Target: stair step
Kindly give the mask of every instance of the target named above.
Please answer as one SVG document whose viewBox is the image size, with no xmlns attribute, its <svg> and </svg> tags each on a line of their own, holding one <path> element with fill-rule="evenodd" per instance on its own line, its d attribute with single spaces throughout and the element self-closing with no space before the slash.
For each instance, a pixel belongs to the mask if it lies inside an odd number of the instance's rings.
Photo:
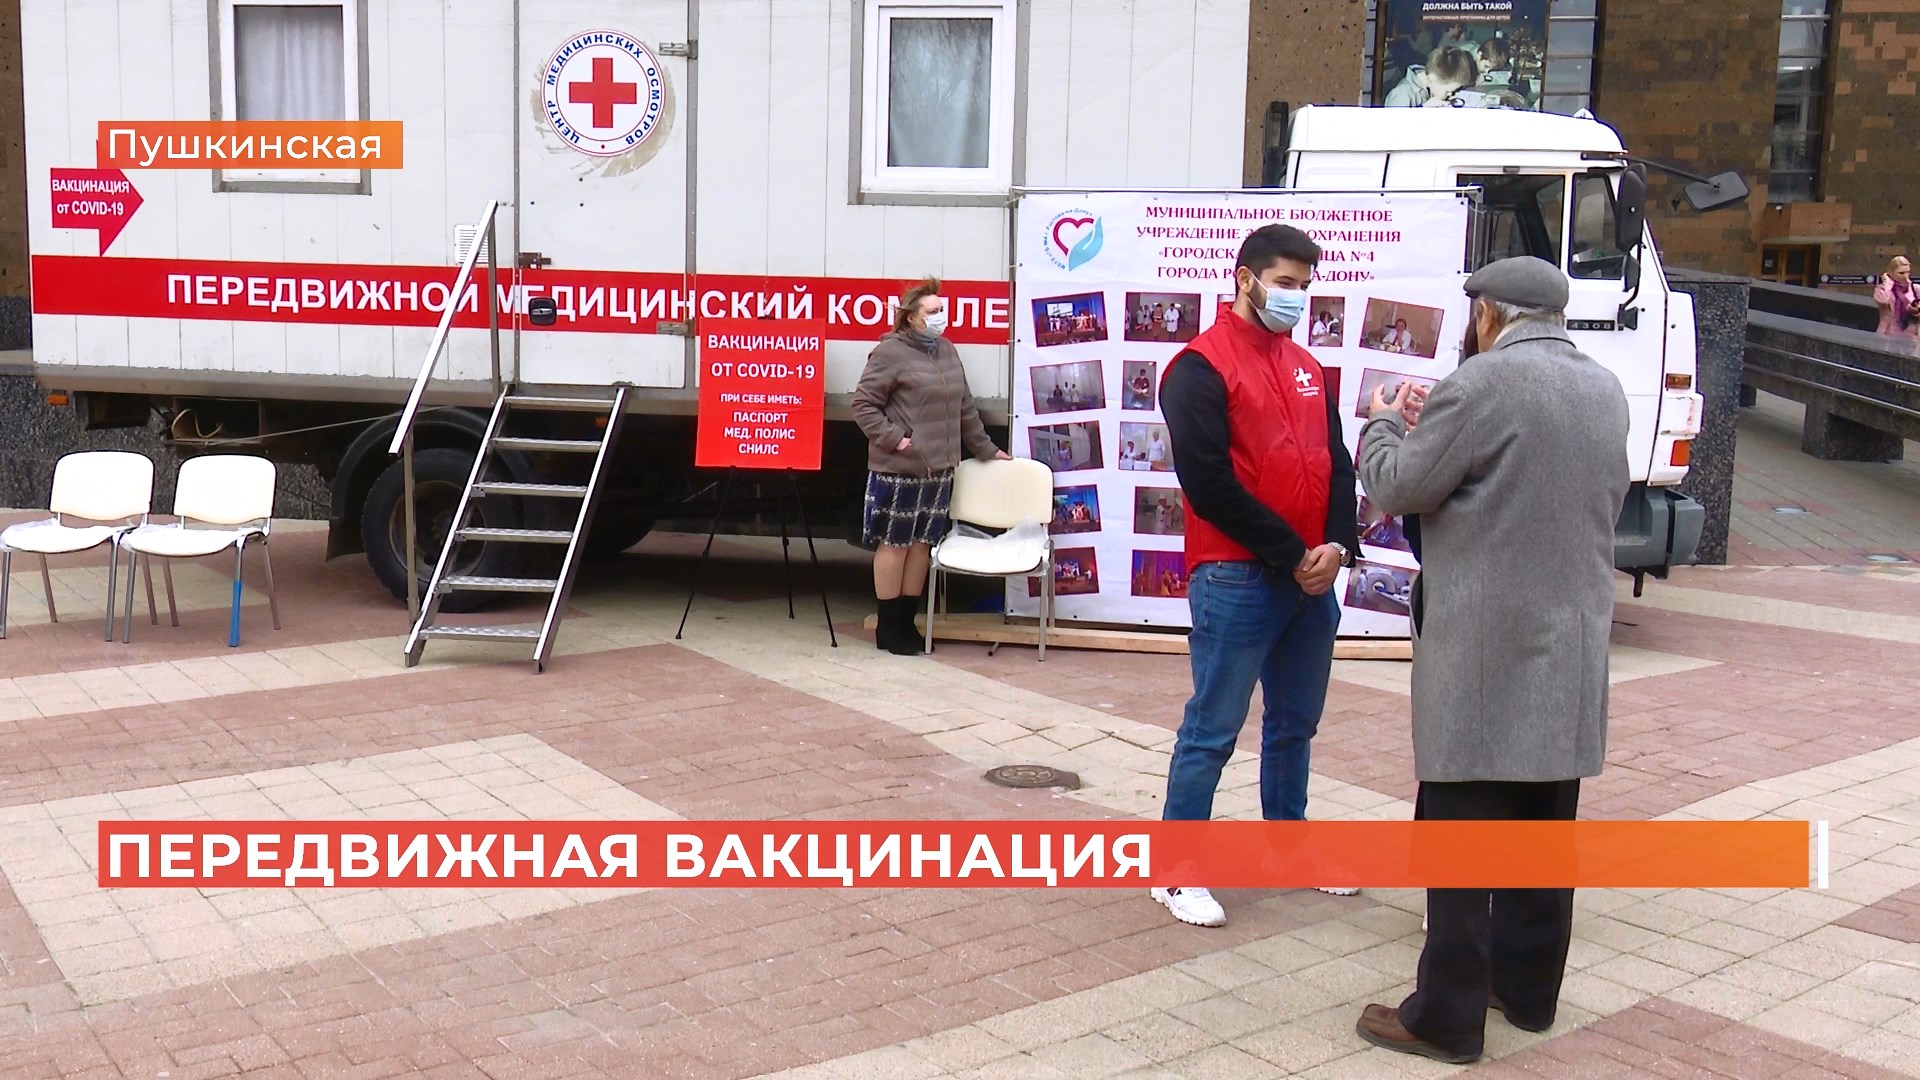
<svg viewBox="0 0 1920 1080">
<path fill-rule="evenodd" d="M 496 437 L 492 443 L 493 448 L 528 451 L 586 453 L 597 453 L 603 444 L 596 440 L 573 440 L 518 437 Z"/>
<path fill-rule="evenodd" d="M 506 399 L 510 407 L 532 410 L 549 411 L 569 411 L 592 412 L 604 414 L 610 413 L 613 403 L 612 399 L 512 395 Z"/>
<path fill-rule="evenodd" d="M 474 492 L 481 495 L 502 495 L 567 498 L 584 498 L 589 490 L 583 485 L 568 485 L 487 481 L 475 485 Z"/>
<path fill-rule="evenodd" d="M 457 535 L 463 540 L 490 540 L 512 542 L 565 544 L 572 542 L 573 533 L 566 531 L 470 527 L 459 530 Z"/>
<path fill-rule="evenodd" d="M 470 591 L 516 593 L 531 593 L 550 594 L 559 587 L 558 579 L 470 576 L 449 576 L 442 581 L 442 588 L 447 591 Z"/>
<path fill-rule="evenodd" d="M 537 640 L 541 634 L 539 628 L 508 626 L 437 626 L 424 629 L 424 636 L 433 639 L 443 639 L 485 641 L 500 641 Z"/>
</svg>

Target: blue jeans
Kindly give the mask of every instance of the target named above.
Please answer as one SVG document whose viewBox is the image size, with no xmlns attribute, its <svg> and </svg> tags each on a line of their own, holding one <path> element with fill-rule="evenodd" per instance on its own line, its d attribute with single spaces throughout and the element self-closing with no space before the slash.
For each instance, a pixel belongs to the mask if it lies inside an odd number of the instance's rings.
<svg viewBox="0 0 1920 1080">
<path fill-rule="evenodd" d="M 1256 681 L 1264 688 L 1260 766 L 1262 817 L 1267 820 L 1304 820 L 1306 808 L 1311 742 L 1322 716 L 1341 611 L 1333 592 L 1310 597 L 1289 577 L 1270 577 L 1254 562 L 1213 562 L 1196 568 L 1189 584 L 1189 599 L 1193 624 L 1190 645 L 1194 692 L 1186 707 L 1169 770 L 1164 820 L 1210 820 L 1217 783 L 1247 718 Z"/>
</svg>

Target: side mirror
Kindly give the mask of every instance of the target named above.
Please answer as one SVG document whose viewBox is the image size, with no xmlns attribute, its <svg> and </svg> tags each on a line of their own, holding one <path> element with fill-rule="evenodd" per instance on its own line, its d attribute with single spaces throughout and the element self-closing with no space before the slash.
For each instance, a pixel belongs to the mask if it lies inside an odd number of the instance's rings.
<svg viewBox="0 0 1920 1080">
<path fill-rule="evenodd" d="M 1738 172 L 1729 171 L 1718 175 L 1705 182 L 1698 182 L 1687 185 L 1684 190 L 1686 200 L 1695 212 L 1705 212 L 1739 204 L 1747 198 L 1750 189 Z"/>
<path fill-rule="evenodd" d="M 1644 236 L 1647 183 L 1644 169 L 1636 166 L 1625 171 L 1620 176 L 1618 196 L 1616 200 L 1614 248 L 1622 252 L 1632 252 L 1640 246 Z"/>
<path fill-rule="evenodd" d="M 1625 256 L 1624 271 L 1624 288 L 1630 294 L 1637 295 L 1641 284 L 1642 274 L 1642 265 L 1638 252 L 1632 252 Z"/>
<path fill-rule="evenodd" d="M 527 312 L 528 320 L 531 325 L 543 327 L 554 325 L 557 321 L 557 303 L 552 297 L 532 297 L 527 300 Z"/>
<path fill-rule="evenodd" d="M 1275 101 L 1269 103 L 1263 122 L 1261 186 L 1271 188 L 1283 186 L 1285 173 L 1285 157 L 1290 117 L 1290 107 L 1287 102 Z"/>
</svg>

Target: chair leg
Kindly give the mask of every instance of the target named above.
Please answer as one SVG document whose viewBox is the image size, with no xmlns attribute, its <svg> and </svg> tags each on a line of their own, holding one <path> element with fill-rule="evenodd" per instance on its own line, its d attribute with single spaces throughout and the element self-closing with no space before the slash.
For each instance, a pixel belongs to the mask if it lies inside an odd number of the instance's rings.
<svg viewBox="0 0 1920 1080">
<path fill-rule="evenodd" d="M 6 623 L 10 590 L 11 549 L 0 548 L 0 640 L 4 640 L 6 633 Z"/>
<path fill-rule="evenodd" d="M 270 546 L 266 538 L 261 537 L 259 544 L 263 559 L 272 624 L 276 632 L 282 628 L 277 603 L 277 594 L 271 561 Z"/>
<path fill-rule="evenodd" d="M 122 629 L 122 644 L 130 644 L 137 582 L 135 570 L 139 560 L 138 553 L 130 549 L 127 555 L 127 580 L 125 596 L 125 610 Z M 109 611 L 113 605 L 113 597 L 109 598 Z"/>
<path fill-rule="evenodd" d="M 140 564 L 144 571 L 144 581 L 151 625 L 158 626 L 157 609 L 155 601 L 155 593 L 151 569 L 152 559 L 149 558 Z M 131 574 L 134 563 L 130 560 L 128 569 Z"/>
<path fill-rule="evenodd" d="M 925 651 L 930 654 L 934 651 L 934 622 L 936 607 L 936 598 L 939 593 L 940 570 L 937 561 L 930 566 L 928 584 L 925 636 Z"/>
<path fill-rule="evenodd" d="M 236 544 L 236 560 L 232 585 L 232 599 L 230 621 L 229 648 L 237 648 L 240 643 L 240 630 L 242 587 L 242 574 L 244 555 L 244 542 Z"/>
<path fill-rule="evenodd" d="M 1047 634 L 1052 617 L 1055 593 L 1055 580 L 1051 553 L 1049 552 L 1043 563 L 1042 600 L 1038 638 L 1038 662 L 1044 662 L 1046 655 Z"/>
<path fill-rule="evenodd" d="M 111 542 L 109 549 L 109 578 L 107 591 L 105 640 L 111 642 L 114 636 L 115 618 L 115 599 L 117 590 L 120 546 L 118 542 Z"/>
<path fill-rule="evenodd" d="M 163 558 L 161 562 L 166 593 L 169 605 L 170 621 L 172 626 L 176 628 L 180 626 L 175 599 L 174 587 L 171 575 L 171 559 Z"/>
<path fill-rule="evenodd" d="M 50 622 L 57 623 L 58 619 L 54 601 L 49 568 L 45 554 L 39 556 L 43 580 L 43 585 Z"/>
</svg>

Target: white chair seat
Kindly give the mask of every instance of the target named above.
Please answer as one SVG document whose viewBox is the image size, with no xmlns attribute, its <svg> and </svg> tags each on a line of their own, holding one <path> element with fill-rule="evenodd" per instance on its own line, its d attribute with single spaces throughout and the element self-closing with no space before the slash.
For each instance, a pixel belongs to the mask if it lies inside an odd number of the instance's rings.
<svg viewBox="0 0 1920 1080">
<path fill-rule="evenodd" d="M 189 529 L 170 525 L 149 525 L 128 534 L 123 541 L 124 545 L 142 554 L 168 558 L 186 558 L 206 556 L 226 551 L 256 533 L 251 530 Z"/>
<path fill-rule="evenodd" d="M 990 537 L 977 537 L 957 534 L 949 536 L 938 545 L 938 561 L 942 568 L 962 573 L 986 576 L 1013 576 L 1032 573 L 1040 568 L 1045 559 L 1046 549 L 1044 538 L 1026 538 L 1009 534 Z"/>
<path fill-rule="evenodd" d="M 90 550 L 108 541 L 123 530 L 107 525 L 72 527 L 48 521 L 17 524 L 0 533 L 0 544 L 17 552 L 47 555 L 64 554 Z"/>
</svg>

